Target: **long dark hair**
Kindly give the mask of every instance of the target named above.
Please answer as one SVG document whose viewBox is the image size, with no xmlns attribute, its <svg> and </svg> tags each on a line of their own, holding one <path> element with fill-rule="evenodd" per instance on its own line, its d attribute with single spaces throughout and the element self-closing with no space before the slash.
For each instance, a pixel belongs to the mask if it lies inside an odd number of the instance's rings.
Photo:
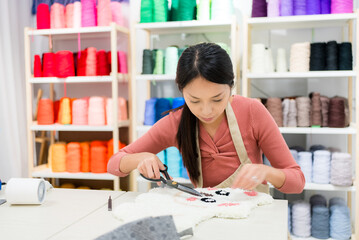
<svg viewBox="0 0 359 240">
<path fill-rule="evenodd" d="M 176 77 L 176 82 L 178 89 L 182 92 L 183 88 L 195 78 L 202 77 L 211 82 L 219 84 L 227 84 L 232 88 L 234 84 L 234 76 L 232 63 L 230 58 L 226 51 L 218 45 L 213 43 L 202 43 L 188 47 L 182 54 L 178 62 Z M 190 110 L 186 104 L 184 104 L 181 119 L 179 125 L 178 131 L 176 136 L 180 152 L 181 150 L 184 165 L 187 169 L 190 177 L 193 182 L 198 183 L 200 174 L 198 164 L 198 155 L 196 141 L 196 132 L 197 118 Z"/>
</svg>

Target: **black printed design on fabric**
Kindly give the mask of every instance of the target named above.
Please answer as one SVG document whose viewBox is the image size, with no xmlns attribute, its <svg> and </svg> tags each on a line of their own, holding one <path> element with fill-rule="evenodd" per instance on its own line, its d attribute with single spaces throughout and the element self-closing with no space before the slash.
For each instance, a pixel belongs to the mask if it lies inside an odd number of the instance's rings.
<svg viewBox="0 0 359 240">
<path fill-rule="evenodd" d="M 217 201 L 215 199 L 211 198 L 201 198 L 201 202 L 202 201 L 209 203 L 214 203 Z"/>
<path fill-rule="evenodd" d="M 228 192 L 224 190 L 219 190 L 215 192 L 217 195 L 228 196 L 229 196 L 230 192 Z"/>
</svg>

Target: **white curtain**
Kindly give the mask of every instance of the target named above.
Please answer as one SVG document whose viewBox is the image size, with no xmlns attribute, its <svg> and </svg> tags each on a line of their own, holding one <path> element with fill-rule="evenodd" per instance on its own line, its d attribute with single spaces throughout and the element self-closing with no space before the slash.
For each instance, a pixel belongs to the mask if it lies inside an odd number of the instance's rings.
<svg viewBox="0 0 359 240">
<path fill-rule="evenodd" d="M 0 180 L 5 181 L 12 177 L 28 177 L 28 170 L 26 118 L 25 74 L 24 63 L 24 26 L 31 26 L 32 20 L 31 12 L 32 0 L 1 0 L 0 3 Z"/>
</svg>

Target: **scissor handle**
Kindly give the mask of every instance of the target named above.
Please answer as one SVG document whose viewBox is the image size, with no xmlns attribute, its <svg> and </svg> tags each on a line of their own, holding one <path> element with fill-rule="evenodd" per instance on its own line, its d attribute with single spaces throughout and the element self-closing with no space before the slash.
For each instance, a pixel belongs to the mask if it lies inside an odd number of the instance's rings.
<svg viewBox="0 0 359 240">
<path fill-rule="evenodd" d="M 159 179 L 158 179 L 149 178 L 145 177 L 141 172 L 140 175 L 147 180 L 155 182 L 160 182 L 160 181 L 164 183 L 165 184 L 167 184 L 167 180 L 170 180 L 170 177 L 167 171 L 168 167 L 164 164 L 163 164 L 165 168 L 164 170 L 160 170 L 160 172 L 164 174 L 166 178 L 166 179 L 161 176 L 160 177 Z"/>
</svg>

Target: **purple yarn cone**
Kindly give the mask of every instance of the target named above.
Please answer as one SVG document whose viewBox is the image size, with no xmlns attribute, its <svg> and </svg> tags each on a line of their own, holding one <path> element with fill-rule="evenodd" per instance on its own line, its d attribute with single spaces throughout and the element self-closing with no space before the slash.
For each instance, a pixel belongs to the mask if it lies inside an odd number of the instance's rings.
<svg viewBox="0 0 359 240">
<path fill-rule="evenodd" d="M 283 16 L 292 16 L 293 14 L 293 0 L 281 0 L 280 7 L 280 15 Z"/>
<path fill-rule="evenodd" d="M 252 9 L 252 17 L 266 17 L 267 15 L 267 4 L 266 0 L 253 0 Z"/>
<path fill-rule="evenodd" d="M 321 14 L 321 1 L 319 0 L 307 0 L 306 3 L 306 14 L 308 15 Z"/>
<path fill-rule="evenodd" d="M 306 15 L 306 0 L 294 0 L 293 3 L 294 15 Z"/>
<path fill-rule="evenodd" d="M 330 14 L 331 12 L 331 0 L 321 0 L 321 14 Z"/>
</svg>

